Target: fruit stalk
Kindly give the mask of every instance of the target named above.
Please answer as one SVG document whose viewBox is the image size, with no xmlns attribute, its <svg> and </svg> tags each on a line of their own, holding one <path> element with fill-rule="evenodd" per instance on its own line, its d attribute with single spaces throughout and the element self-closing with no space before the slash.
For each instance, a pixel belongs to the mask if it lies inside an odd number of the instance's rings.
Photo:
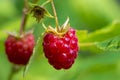
<svg viewBox="0 0 120 80">
<path fill-rule="evenodd" d="M 55 1 L 51 0 L 52 9 L 54 14 L 56 25 L 57 31 L 59 31 L 59 24 L 57 15 L 55 7 L 54 2 Z"/>
<path fill-rule="evenodd" d="M 26 23 L 27 22 L 28 14 L 27 16 L 28 6 L 28 0 L 24 0 L 24 7 L 22 17 L 22 19 L 20 27 L 20 35 L 24 32 Z"/>
<path fill-rule="evenodd" d="M 12 66 L 10 76 L 9 74 L 8 80 L 12 80 L 12 78 L 14 75 L 16 73 L 22 68 L 18 66 L 13 65 L 15 66 Z"/>
</svg>

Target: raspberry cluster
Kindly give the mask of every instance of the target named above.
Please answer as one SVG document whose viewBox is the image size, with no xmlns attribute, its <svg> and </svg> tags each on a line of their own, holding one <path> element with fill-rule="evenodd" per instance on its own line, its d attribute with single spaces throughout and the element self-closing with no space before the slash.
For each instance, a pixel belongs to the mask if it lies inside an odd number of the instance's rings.
<svg viewBox="0 0 120 80">
<path fill-rule="evenodd" d="M 55 69 L 59 70 L 63 68 L 64 69 L 69 69 L 72 65 L 73 64 L 75 59 L 76 59 L 78 51 L 78 40 L 76 36 L 76 32 L 73 28 L 69 28 L 68 32 L 62 36 L 63 37 L 57 35 L 53 33 L 46 33 L 43 40 L 43 48 L 45 55 L 45 56 L 48 60 L 48 61 Z"/>
<path fill-rule="evenodd" d="M 12 35 L 9 35 L 6 41 L 5 42 L 5 50 L 8 58 L 10 62 L 14 63 L 15 64 L 22 65 L 26 65 L 28 63 L 29 59 L 32 54 L 34 45 L 35 44 L 34 41 L 34 35 L 32 33 L 28 33 L 30 34 L 27 34 L 22 37 L 16 37 Z"/>
</svg>

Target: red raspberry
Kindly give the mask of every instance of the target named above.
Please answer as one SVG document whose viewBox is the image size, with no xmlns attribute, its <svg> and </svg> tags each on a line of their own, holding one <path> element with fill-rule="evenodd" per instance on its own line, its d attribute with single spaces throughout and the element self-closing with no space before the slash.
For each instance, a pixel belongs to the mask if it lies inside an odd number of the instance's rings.
<svg viewBox="0 0 120 80">
<path fill-rule="evenodd" d="M 51 33 L 49 32 L 45 34 L 43 41 L 43 48 L 45 55 L 46 58 L 48 58 L 48 62 L 56 69 L 59 69 L 57 70 L 64 68 L 62 69 L 67 69 L 71 67 L 74 62 L 75 58 L 77 57 L 78 47 L 78 40 L 75 34 L 76 34 L 74 29 L 73 28 L 69 28 L 68 32 L 63 36 L 61 37 L 53 33 Z"/>
<path fill-rule="evenodd" d="M 27 34 L 22 37 L 16 37 L 12 35 L 9 35 L 6 41 L 5 42 L 5 50 L 8 58 L 10 62 L 14 63 L 15 64 L 22 65 L 26 65 L 28 63 L 29 59 L 32 54 L 34 45 L 35 44 L 34 41 L 34 35 L 30 33 L 28 34 Z"/>
</svg>

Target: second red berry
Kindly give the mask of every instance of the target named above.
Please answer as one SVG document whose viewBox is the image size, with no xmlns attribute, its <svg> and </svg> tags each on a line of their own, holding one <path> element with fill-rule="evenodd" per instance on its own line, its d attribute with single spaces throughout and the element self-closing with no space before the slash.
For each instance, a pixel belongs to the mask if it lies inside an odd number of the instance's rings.
<svg viewBox="0 0 120 80">
<path fill-rule="evenodd" d="M 6 41 L 5 42 L 5 50 L 8 58 L 10 62 L 11 62 L 18 65 L 26 65 L 28 63 L 29 59 L 32 54 L 35 42 L 34 44 L 34 35 L 30 33 L 28 34 L 23 35 L 25 36 L 20 37 L 16 37 L 12 35 L 9 35 Z"/>
</svg>

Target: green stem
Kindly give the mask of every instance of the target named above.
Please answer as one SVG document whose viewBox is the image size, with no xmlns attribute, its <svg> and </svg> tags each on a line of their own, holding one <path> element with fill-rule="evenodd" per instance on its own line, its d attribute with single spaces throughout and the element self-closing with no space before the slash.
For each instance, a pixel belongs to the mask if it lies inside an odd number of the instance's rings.
<svg viewBox="0 0 120 80">
<path fill-rule="evenodd" d="M 21 67 L 19 66 L 13 65 L 11 69 L 11 72 L 8 78 L 8 80 L 12 80 L 12 79 L 14 75 L 15 74 L 20 71 Z"/>
<path fill-rule="evenodd" d="M 59 31 L 59 27 L 58 18 L 56 13 L 55 4 L 54 6 L 54 1 L 53 0 L 51 1 L 52 9 L 54 14 L 56 25 L 57 31 Z"/>
<path fill-rule="evenodd" d="M 79 43 L 79 47 L 86 47 L 93 46 L 97 43 L 95 42 L 89 42 L 87 43 Z"/>
</svg>

